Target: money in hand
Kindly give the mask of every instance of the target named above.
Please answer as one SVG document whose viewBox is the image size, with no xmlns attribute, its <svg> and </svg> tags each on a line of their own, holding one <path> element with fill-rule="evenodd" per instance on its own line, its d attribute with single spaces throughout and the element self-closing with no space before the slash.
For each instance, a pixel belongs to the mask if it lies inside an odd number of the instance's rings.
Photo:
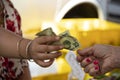
<svg viewBox="0 0 120 80">
<path fill-rule="evenodd" d="M 59 34 L 58 36 L 60 36 L 60 40 L 49 44 L 52 45 L 64 45 L 64 48 L 70 50 L 74 51 L 75 50 L 79 48 L 80 47 L 80 43 L 79 42 L 75 37 L 71 36 L 68 30 L 64 32 Z M 57 35 L 53 32 L 52 28 L 48 28 L 42 31 L 37 33 L 36 35 L 39 36 L 55 36 Z"/>
</svg>

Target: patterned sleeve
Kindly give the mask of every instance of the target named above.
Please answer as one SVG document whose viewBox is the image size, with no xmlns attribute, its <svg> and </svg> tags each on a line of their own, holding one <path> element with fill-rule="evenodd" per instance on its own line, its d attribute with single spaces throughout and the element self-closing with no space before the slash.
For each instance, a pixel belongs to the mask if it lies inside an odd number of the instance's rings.
<svg viewBox="0 0 120 80">
<path fill-rule="evenodd" d="M 2 26 L 6 29 L 11 31 L 14 32 L 14 33 L 22 36 L 21 33 L 22 35 L 21 28 L 21 20 L 20 16 L 18 12 L 14 7 L 11 1 L 12 0 L 0 0 L 0 26 Z M 28 65 L 28 64 L 27 60 L 23 59 L 9 58 L 7 58 L 0 56 L 0 80 L 13 80 L 17 78 L 24 73 L 24 71 L 23 67 L 29 66 Z"/>
<path fill-rule="evenodd" d="M 2 0 L 0 0 L 0 28 L 2 26 L 3 28 L 4 22 L 4 8 Z"/>
<path fill-rule="evenodd" d="M 22 67 L 24 67 L 28 66 L 28 61 L 25 59 L 23 59 L 21 65 L 22 63 Z"/>
</svg>

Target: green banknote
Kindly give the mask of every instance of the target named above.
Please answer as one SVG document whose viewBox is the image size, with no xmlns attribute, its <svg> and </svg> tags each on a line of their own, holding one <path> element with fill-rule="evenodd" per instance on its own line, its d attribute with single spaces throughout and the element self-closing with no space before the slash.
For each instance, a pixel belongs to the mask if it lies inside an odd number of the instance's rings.
<svg viewBox="0 0 120 80">
<path fill-rule="evenodd" d="M 49 43 L 49 45 L 64 45 L 64 48 L 70 50 L 75 51 L 73 50 L 77 50 L 80 46 L 80 43 L 79 42 L 75 37 L 71 36 L 68 30 L 67 30 L 63 32 L 58 35 L 59 37 L 60 35 L 60 40 L 52 43 Z M 52 28 L 48 28 L 42 31 L 37 33 L 36 35 L 39 36 L 53 36 L 57 35 L 53 32 Z"/>
<path fill-rule="evenodd" d="M 48 27 L 50 28 L 45 29 L 42 31 L 37 33 L 36 35 L 39 36 L 53 36 L 57 35 L 53 32 L 52 28 Z"/>
</svg>

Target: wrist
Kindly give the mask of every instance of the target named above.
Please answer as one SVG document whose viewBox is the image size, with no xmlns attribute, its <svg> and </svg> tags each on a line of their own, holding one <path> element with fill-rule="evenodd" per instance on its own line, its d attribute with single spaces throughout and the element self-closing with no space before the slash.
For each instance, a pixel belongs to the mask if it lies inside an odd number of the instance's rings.
<svg viewBox="0 0 120 80">
<path fill-rule="evenodd" d="M 22 39 L 21 43 L 20 41 L 19 50 L 19 57 L 23 59 L 28 59 L 29 57 L 27 51 L 28 53 L 28 48 L 30 44 L 31 40 L 27 39 Z"/>
</svg>

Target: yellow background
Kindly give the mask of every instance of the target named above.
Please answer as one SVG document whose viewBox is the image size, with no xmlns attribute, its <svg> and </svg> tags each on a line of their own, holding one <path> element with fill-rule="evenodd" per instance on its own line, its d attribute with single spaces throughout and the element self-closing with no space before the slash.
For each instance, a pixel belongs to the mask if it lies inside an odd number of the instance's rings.
<svg viewBox="0 0 120 80">
<path fill-rule="evenodd" d="M 57 35 L 58 34 L 66 30 L 69 30 L 72 36 L 76 37 L 79 41 L 81 45 L 81 49 L 91 46 L 95 44 L 108 44 L 118 46 L 120 45 L 120 24 L 118 23 L 111 22 L 103 20 L 95 19 L 91 19 L 87 18 L 89 19 L 64 19 L 58 23 L 52 22 L 47 22 L 43 24 L 46 24 L 48 27 L 52 27 L 54 31 L 55 31 Z M 69 65 L 64 58 L 66 53 L 68 52 L 64 51 L 66 52 L 63 51 L 63 55 L 55 61 L 57 61 L 58 69 L 56 70 L 58 70 L 56 74 L 48 74 L 36 77 L 33 77 L 33 80 L 67 80 L 68 76 L 68 75 L 71 71 L 71 69 Z M 42 30 L 42 28 L 46 27 L 46 26 L 41 24 L 41 27 L 40 27 L 36 29 L 31 29 L 24 31 L 23 29 L 24 33 L 24 37 L 28 37 L 32 39 L 34 38 L 36 33 Z M 89 80 L 87 79 L 90 78 L 89 74 L 88 76 L 87 74 L 85 77 L 85 80 Z M 54 24 L 54 26 L 48 26 L 50 24 Z M 76 80 L 78 79 L 74 79 L 72 80 Z"/>
</svg>

